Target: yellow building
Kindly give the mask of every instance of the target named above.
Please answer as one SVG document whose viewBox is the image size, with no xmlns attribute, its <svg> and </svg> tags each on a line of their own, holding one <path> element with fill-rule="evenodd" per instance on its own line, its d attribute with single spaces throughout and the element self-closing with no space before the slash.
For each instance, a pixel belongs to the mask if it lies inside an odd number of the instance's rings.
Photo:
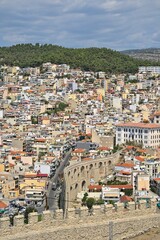
<svg viewBox="0 0 160 240">
<path fill-rule="evenodd" d="M 150 188 L 149 184 L 150 180 L 150 176 L 146 174 L 143 174 L 139 175 L 138 173 L 137 178 L 137 190 L 140 191 L 144 190 L 148 191 Z"/>
<path fill-rule="evenodd" d="M 122 99 L 127 99 L 128 94 L 126 93 L 122 93 Z"/>
<path fill-rule="evenodd" d="M 36 179 L 25 179 L 23 183 L 20 183 L 20 190 L 24 189 L 25 188 L 30 186 L 39 187 L 45 188 L 46 184 L 46 180 Z"/>
<path fill-rule="evenodd" d="M 105 90 L 103 88 L 99 88 L 98 90 L 97 88 L 97 94 L 103 96 L 101 97 L 105 97 Z"/>
<path fill-rule="evenodd" d="M 9 199 L 16 198 L 20 197 L 19 196 L 19 190 L 17 189 L 13 190 L 9 190 L 8 197 L 9 195 Z"/>
<path fill-rule="evenodd" d="M 0 164 L 0 172 L 4 172 L 5 171 L 5 167 L 4 164 Z"/>
</svg>

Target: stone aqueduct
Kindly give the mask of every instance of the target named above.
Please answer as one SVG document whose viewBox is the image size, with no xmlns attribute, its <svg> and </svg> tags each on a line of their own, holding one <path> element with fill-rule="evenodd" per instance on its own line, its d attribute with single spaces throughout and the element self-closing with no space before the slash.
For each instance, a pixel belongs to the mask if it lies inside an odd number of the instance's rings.
<svg viewBox="0 0 160 240">
<path fill-rule="evenodd" d="M 64 172 L 65 188 L 66 186 L 65 192 L 65 196 L 66 208 L 71 207 L 71 203 L 76 199 L 78 192 L 85 191 L 88 186 L 90 185 L 90 181 L 92 178 L 96 182 L 98 181 L 105 176 L 110 174 L 112 171 L 113 167 L 119 160 L 120 152 L 116 153 L 103 158 L 99 158 L 87 161 L 83 161 L 74 163 L 72 163 L 67 167 L 65 168 Z"/>
</svg>

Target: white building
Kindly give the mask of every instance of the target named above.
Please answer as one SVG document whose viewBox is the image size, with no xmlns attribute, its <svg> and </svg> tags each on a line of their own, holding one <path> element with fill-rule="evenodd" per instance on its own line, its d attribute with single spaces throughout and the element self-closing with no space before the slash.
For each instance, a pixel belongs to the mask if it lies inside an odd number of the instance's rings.
<svg viewBox="0 0 160 240">
<path fill-rule="evenodd" d="M 160 173 L 160 163 L 159 159 L 155 160 L 157 159 L 149 159 L 144 162 L 146 172 L 150 175 L 151 178 L 155 178 L 159 177 Z"/>
<path fill-rule="evenodd" d="M 102 199 L 106 202 L 112 201 L 117 202 L 120 200 L 120 189 L 118 188 L 102 187 Z"/>
<path fill-rule="evenodd" d="M 115 109 L 122 111 L 122 99 L 119 97 L 115 97 L 114 96 L 113 101 L 112 105 L 113 103 L 113 108 L 117 108 Z"/>
<path fill-rule="evenodd" d="M 143 147 L 150 147 L 155 148 L 159 146 L 160 146 L 160 124 L 148 123 L 135 123 L 130 122 L 126 123 L 121 123 L 116 125 L 116 145 L 126 143 L 127 141 L 131 141 L 143 144 Z"/>
<path fill-rule="evenodd" d="M 139 69 L 139 73 L 146 72 L 150 72 L 160 74 L 160 66 L 140 66 Z"/>
</svg>

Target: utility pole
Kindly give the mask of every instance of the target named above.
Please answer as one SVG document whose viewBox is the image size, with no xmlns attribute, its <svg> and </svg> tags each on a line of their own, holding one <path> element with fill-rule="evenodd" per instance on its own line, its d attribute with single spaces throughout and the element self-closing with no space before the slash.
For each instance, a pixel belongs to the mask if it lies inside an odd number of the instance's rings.
<svg viewBox="0 0 160 240">
<path fill-rule="evenodd" d="M 113 240 L 113 222 L 111 222 L 113 221 L 109 222 L 109 240 Z"/>
</svg>

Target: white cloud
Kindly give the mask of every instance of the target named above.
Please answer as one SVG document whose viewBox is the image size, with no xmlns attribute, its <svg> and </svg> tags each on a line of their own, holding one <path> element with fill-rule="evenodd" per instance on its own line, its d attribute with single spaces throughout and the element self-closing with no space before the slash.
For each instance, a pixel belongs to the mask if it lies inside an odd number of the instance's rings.
<svg viewBox="0 0 160 240">
<path fill-rule="evenodd" d="M 71 47 L 92 47 L 90 46 L 107 47 L 117 49 L 137 48 L 146 47 L 157 47 L 160 40 L 160 33 L 158 25 L 160 18 L 159 14 L 160 4 L 159 0 L 105 0 L 96 1 L 94 0 L 44 0 L 0 0 L 0 27 L 1 31 L 0 40 L 0 45 L 8 45 L 25 42 L 30 42 L 51 43 Z"/>
</svg>

